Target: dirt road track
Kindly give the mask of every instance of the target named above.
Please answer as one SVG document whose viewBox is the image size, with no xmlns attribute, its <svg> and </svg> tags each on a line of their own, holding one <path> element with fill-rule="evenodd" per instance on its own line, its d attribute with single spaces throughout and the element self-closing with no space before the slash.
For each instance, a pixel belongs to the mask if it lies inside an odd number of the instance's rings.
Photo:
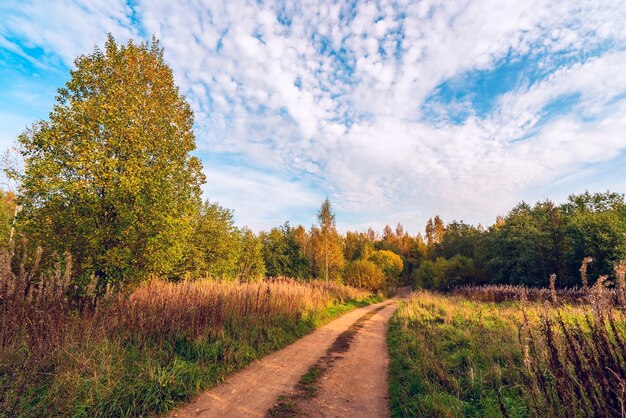
<svg viewBox="0 0 626 418">
<path fill-rule="evenodd" d="M 195 400 L 172 412 L 170 417 L 263 417 L 281 394 L 289 391 L 296 385 L 300 378 L 326 351 L 339 335 L 345 331 L 361 316 L 379 306 L 389 303 L 384 302 L 355 310 L 335 320 L 279 351 L 269 355 L 227 378 L 224 382 L 198 396 Z M 380 343 L 380 338 L 376 337 L 376 343 L 380 350 L 367 355 L 376 357 L 384 355 L 384 362 L 387 362 L 386 345 Z M 395 308 L 395 303 L 373 316 L 374 321 L 383 312 L 390 316 Z M 384 380 L 386 385 L 386 370 L 381 376 L 382 368 L 378 367 L 377 376 L 372 376 L 373 380 Z M 379 327 L 366 332 L 368 336 L 373 332 L 382 332 L 382 343 L 386 329 Z M 376 386 L 369 390 L 382 390 L 382 386 Z M 388 396 L 385 389 L 379 396 Z M 374 359 L 363 359 L 368 363 Z"/>
<path fill-rule="evenodd" d="M 372 417 L 381 418 L 390 416 L 388 378 L 389 361 L 386 340 L 388 322 L 396 308 L 396 304 L 390 304 L 367 321 L 358 333 L 347 352 L 342 354 L 333 364 L 332 368 L 322 380 L 315 397 L 297 404 L 303 416 L 316 417 L 357 417 L 361 418 Z"/>
</svg>

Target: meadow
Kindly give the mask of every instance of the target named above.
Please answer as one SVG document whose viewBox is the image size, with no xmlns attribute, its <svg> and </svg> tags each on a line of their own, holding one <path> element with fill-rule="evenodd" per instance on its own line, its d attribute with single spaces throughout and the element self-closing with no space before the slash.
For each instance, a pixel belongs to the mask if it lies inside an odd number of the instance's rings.
<svg viewBox="0 0 626 418">
<path fill-rule="evenodd" d="M 154 278 L 134 289 L 102 294 L 95 285 L 87 286 L 80 298 L 68 296 L 75 290 L 66 269 L 59 267 L 55 274 L 44 276 L 33 269 L 19 269 L 14 275 L 6 257 L 0 265 L 0 324 L 0 416 L 138 416 L 165 412 L 254 360 L 295 340 L 322 324 L 350 310 L 377 300 L 370 293 L 338 284 L 317 281 L 301 282 L 286 278 L 277 278 L 251 283 L 205 279 L 174 282 Z"/>
<path fill-rule="evenodd" d="M 513 289 L 509 286 L 463 289 L 456 294 L 443 295 L 426 291 L 418 291 L 401 305 L 391 321 L 388 339 L 391 359 L 390 381 L 392 416 L 431 416 L 446 417 L 469 416 L 504 417 L 625 416 L 626 388 L 626 326 L 625 305 L 614 304 L 616 290 L 607 289 L 600 283 L 587 291 L 584 299 L 578 299 L 579 291 L 565 290 L 554 293 L 548 289 L 528 292 L 523 288 Z M 530 293 L 535 301 L 529 300 Z"/>
</svg>

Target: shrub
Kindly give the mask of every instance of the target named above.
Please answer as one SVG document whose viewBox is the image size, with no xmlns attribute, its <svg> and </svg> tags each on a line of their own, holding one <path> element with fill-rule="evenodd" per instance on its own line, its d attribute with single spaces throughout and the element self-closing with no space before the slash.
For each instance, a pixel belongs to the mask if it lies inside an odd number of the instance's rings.
<svg viewBox="0 0 626 418">
<path fill-rule="evenodd" d="M 344 282 L 349 285 L 360 288 L 367 289 L 373 291 L 380 291 L 384 290 L 386 282 L 384 273 L 377 265 L 370 261 L 366 260 L 357 260 L 348 263 L 344 269 L 343 276 Z"/>
<path fill-rule="evenodd" d="M 398 277 L 401 273 L 403 269 L 403 262 L 401 256 L 391 251 L 387 250 L 377 250 L 372 253 L 368 259 L 370 261 L 377 265 L 383 272 L 387 278 L 394 279 Z"/>
<path fill-rule="evenodd" d="M 473 260 L 462 255 L 457 255 L 449 259 L 441 257 L 437 258 L 435 262 L 429 261 L 423 262 L 417 270 L 413 274 L 413 279 L 416 287 L 441 290 L 450 290 L 456 287 L 464 285 L 471 281 L 475 277 Z"/>
</svg>

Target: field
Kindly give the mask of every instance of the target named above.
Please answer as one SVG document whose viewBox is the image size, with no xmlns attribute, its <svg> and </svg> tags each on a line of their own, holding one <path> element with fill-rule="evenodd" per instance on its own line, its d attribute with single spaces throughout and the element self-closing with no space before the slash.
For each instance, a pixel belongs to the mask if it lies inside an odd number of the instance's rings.
<svg viewBox="0 0 626 418">
<path fill-rule="evenodd" d="M 116 293 L 104 298 L 95 308 L 91 302 L 76 306 L 65 296 L 72 291 L 61 273 L 43 282 L 28 275 L 13 275 L 4 271 L 0 285 L 1 318 L 0 342 L 0 416 L 137 416 L 165 412 L 257 358 L 286 345 L 340 314 L 373 301 L 371 294 L 345 286 L 314 281 L 303 283 L 284 278 L 255 283 L 246 283 L 206 280 L 173 283 L 155 279 L 131 292 Z"/>
<path fill-rule="evenodd" d="M 477 290 L 470 292 L 475 300 L 470 300 L 467 288 L 462 295 L 442 295 L 420 290 L 401 305 L 391 321 L 388 339 L 391 359 L 390 379 L 392 412 L 394 416 L 495 416 L 514 417 L 537 416 L 624 416 L 626 395 L 626 319 L 624 312 L 611 303 L 613 294 L 592 290 L 585 303 L 571 303 L 559 301 L 530 302 L 524 292 L 515 300 L 496 303 L 490 300 L 497 289 L 492 288 L 485 291 Z"/>
</svg>

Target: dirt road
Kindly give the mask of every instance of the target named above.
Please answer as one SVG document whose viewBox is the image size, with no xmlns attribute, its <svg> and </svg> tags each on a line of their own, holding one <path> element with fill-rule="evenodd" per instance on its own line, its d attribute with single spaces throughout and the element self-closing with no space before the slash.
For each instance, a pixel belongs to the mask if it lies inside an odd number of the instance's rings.
<svg viewBox="0 0 626 418">
<path fill-rule="evenodd" d="M 380 418 L 389 416 L 389 402 L 388 373 L 389 361 L 386 340 L 388 320 L 396 309 L 396 304 L 392 303 L 366 321 L 355 337 L 347 352 L 340 354 L 329 371 L 320 381 L 316 396 L 298 403 L 299 415 L 314 417 L 373 417 Z"/>
<path fill-rule="evenodd" d="M 321 358 L 325 355 L 337 338 L 344 333 L 362 316 L 379 308 L 385 307 L 363 323 L 363 327 L 357 332 L 348 351 L 335 361 L 333 366 L 320 384 L 318 396 L 307 400 L 306 413 L 321 416 L 385 416 L 388 412 L 388 397 L 387 381 L 388 359 L 386 343 L 386 324 L 395 309 L 396 303 L 384 302 L 356 310 L 345 315 L 322 327 L 285 348 L 262 359 L 226 379 L 223 383 L 203 393 L 190 403 L 172 412 L 171 417 L 264 417 L 281 395 L 293 393 L 302 375 Z M 408 293 L 405 289 L 401 294 Z"/>
</svg>

